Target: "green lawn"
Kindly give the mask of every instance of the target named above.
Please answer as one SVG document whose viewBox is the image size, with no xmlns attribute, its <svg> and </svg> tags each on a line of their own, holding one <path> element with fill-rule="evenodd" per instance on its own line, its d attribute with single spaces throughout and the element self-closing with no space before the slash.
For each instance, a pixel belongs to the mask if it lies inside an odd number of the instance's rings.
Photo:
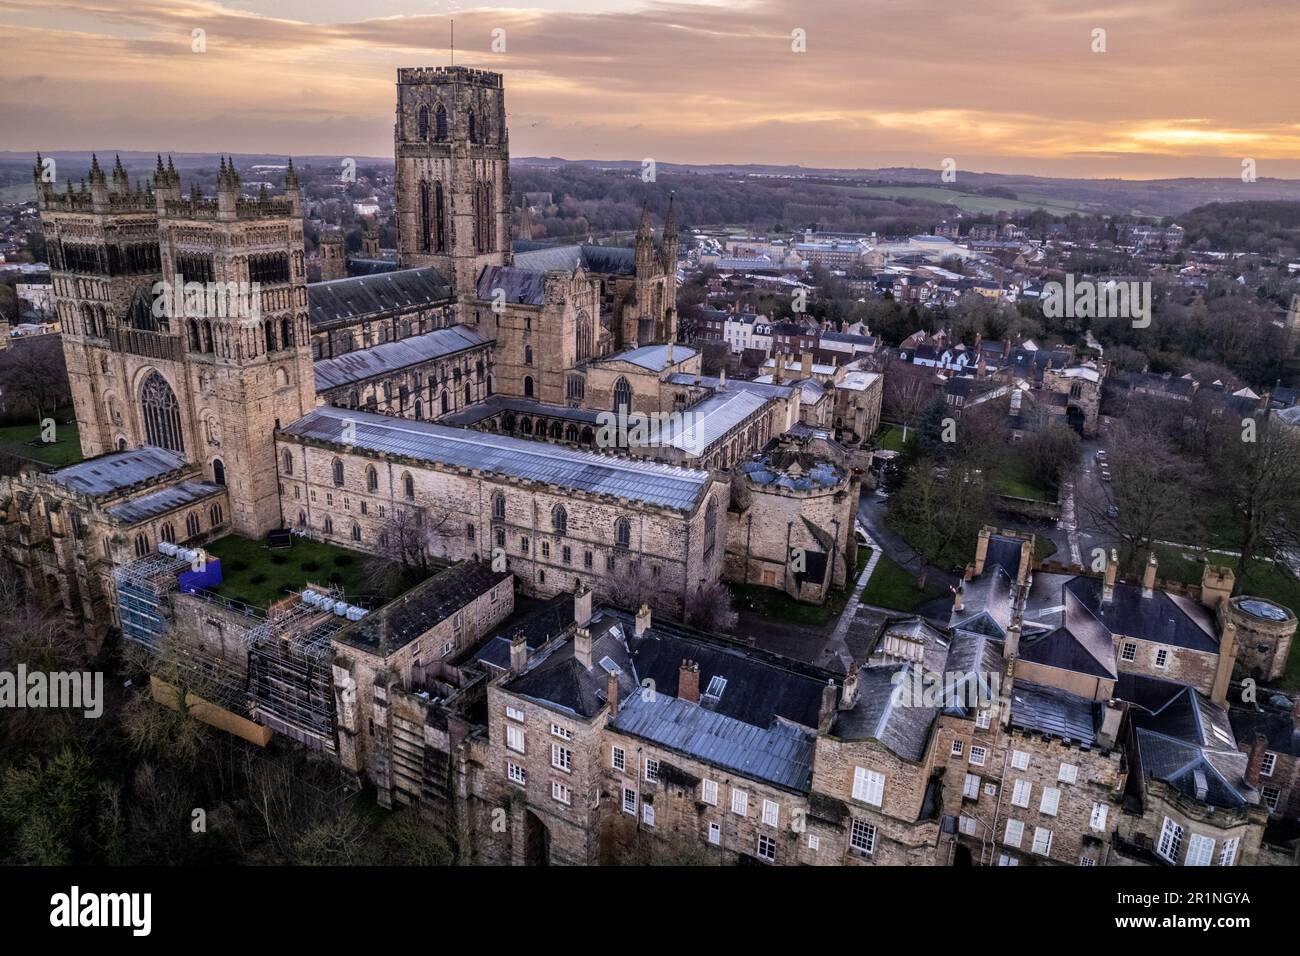
<svg viewBox="0 0 1300 956">
<path fill-rule="evenodd" d="M 862 595 L 862 601 L 868 604 L 896 610 L 910 612 L 919 604 L 936 599 L 948 592 L 946 587 L 931 583 L 923 590 L 917 588 L 915 576 L 889 557 L 882 554 Z"/>
<path fill-rule="evenodd" d="M 859 548 L 855 567 L 847 582 L 846 588 L 834 590 L 824 604 L 818 605 L 798 602 L 782 590 L 755 585 L 724 582 L 731 593 L 733 606 L 736 610 L 760 616 L 812 627 L 824 627 L 840 615 L 871 553 L 870 548 Z"/>
<path fill-rule="evenodd" d="M 1041 208 L 1053 214 L 1062 216 L 1087 211 L 1088 205 L 1067 200 L 1060 200 L 1040 194 L 1025 194 L 1016 199 L 1011 199 L 931 186 L 901 184 L 876 186 L 842 186 L 854 195 L 918 199 L 956 206 L 964 211 L 974 213 L 1027 213 Z"/>
<path fill-rule="evenodd" d="M 888 425 L 876 437 L 876 449 L 899 452 L 903 452 L 903 428 L 896 426 Z"/>
<path fill-rule="evenodd" d="M 70 408 L 59 409 L 52 416 L 56 422 L 54 443 L 41 443 L 41 429 L 38 422 L 0 427 L 0 449 L 22 457 L 60 466 L 82 461 L 79 433 L 74 411 Z"/>
<path fill-rule="evenodd" d="M 1026 465 L 1016 456 L 1005 456 L 989 476 L 989 481 L 993 491 L 1009 496 L 1051 502 L 1056 500 L 1054 495 L 1048 490 L 1036 484 L 1029 475 Z"/>
<path fill-rule="evenodd" d="M 261 608 L 293 591 L 299 591 L 309 583 L 341 587 L 346 598 L 356 600 L 374 590 L 366 581 L 366 566 L 369 555 L 324 543 L 294 536 L 292 549 L 272 550 L 264 542 L 231 535 L 208 544 L 205 550 L 222 561 L 223 582 L 215 591 L 223 597 Z"/>
</svg>

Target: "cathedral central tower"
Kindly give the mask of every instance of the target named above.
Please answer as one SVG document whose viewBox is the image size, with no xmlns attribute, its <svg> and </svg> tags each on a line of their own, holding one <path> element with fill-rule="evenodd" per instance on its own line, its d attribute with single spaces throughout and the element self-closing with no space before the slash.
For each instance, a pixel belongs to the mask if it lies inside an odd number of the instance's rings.
<svg viewBox="0 0 1300 956">
<path fill-rule="evenodd" d="M 511 263 L 509 152 L 502 74 L 463 67 L 399 68 L 398 73 L 395 136 L 396 195 L 399 261 L 402 268 L 433 266 L 461 297 L 472 295 L 479 271 L 485 266 Z"/>
</svg>

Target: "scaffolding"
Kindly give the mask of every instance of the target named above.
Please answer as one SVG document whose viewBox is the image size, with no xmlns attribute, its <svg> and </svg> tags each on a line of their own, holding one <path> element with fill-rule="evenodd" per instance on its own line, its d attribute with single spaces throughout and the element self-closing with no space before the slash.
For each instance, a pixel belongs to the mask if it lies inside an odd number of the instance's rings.
<svg viewBox="0 0 1300 956">
<path fill-rule="evenodd" d="M 191 563 L 175 555 L 153 553 L 115 569 L 113 573 L 120 626 L 124 637 L 155 652 L 159 650 L 161 639 L 167 628 L 166 606 L 170 593 L 177 589 L 177 575 Z"/>
<path fill-rule="evenodd" d="M 345 612 L 356 610 L 338 600 L 338 592 L 314 586 L 271 607 L 266 618 L 241 637 L 248 652 L 248 692 L 253 719 L 314 749 L 333 753 L 336 749 L 331 637 L 354 619 Z"/>
</svg>

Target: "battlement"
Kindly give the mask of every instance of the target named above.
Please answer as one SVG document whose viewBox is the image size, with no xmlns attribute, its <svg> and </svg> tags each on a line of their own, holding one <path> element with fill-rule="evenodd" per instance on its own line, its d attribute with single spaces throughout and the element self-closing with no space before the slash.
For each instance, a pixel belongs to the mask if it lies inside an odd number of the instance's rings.
<svg viewBox="0 0 1300 956">
<path fill-rule="evenodd" d="M 494 89 L 503 89 L 503 75 L 492 71 L 465 67 L 447 66 L 449 67 L 419 67 L 398 69 L 398 85 L 414 85 L 421 84 L 444 85 L 451 83 L 456 83 Z"/>
<path fill-rule="evenodd" d="M 135 191 L 129 192 L 115 192 L 109 194 L 107 208 L 101 204 L 97 207 L 91 191 L 61 193 L 48 188 L 40 197 L 40 206 L 42 210 L 54 212 L 97 213 L 113 214 L 118 213 L 152 213 L 156 211 L 156 202 L 152 193 Z"/>
<path fill-rule="evenodd" d="M 263 199 L 238 199 L 236 205 L 236 218 L 240 220 L 251 220 L 296 217 L 292 200 L 286 197 L 274 197 Z M 219 218 L 219 203 L 218 199 L 198 198 L 176 199 L 165 201 L 165 216 L 169 219 L 215 220 Z"/>
</svg>

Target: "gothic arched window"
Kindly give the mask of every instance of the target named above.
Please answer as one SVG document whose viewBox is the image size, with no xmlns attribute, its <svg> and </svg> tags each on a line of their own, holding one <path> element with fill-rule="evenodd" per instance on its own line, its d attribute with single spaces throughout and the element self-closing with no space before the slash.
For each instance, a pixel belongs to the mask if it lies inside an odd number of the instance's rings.
<svg viewBox="0 0 1300 956">
<path fill-rule="evenodd" d="M 427 140 L 429 132 L 429 111 L 427 106 L 421 106 L 418 112 L 418 138 L 422 140 Z"/>
<path fill-rule="evenodd" d="M 497 520 L 505 520 L 505 499 L 503 494 L 499 492 L 493 495 L 493 518 Z"/>
<path fill-rule="evenodd" d="M 716 500 L 711 497 L 706 507 L 704 522 L 704 542 L 703 554 L 706 559 L 714 549 L 716 537 L 717 511 Z"/>
<path fill-rule="evenodd" d="M 342 487 L 344 483 L 344 469 L 343 462 L 337 458 L 333 460 L 332 467 L 333 481 L 336 486 Z"/>
<path fill-rule="evenodd" d="M 534 391 L 534 382 L 532 376 L 525 376 L 523 383 L 524 397 L 533 397 Z"/>
<path fill-rule="evenodd" d="M 160 529 L 160 540 L 170 543 L 175 543 L 175 536 L 173 526 L 169 523 L 164 523 Z"/>
<path fill-rule="evenodd" d="M 431 247 L 430 191 L 429 183 L 422 181 L 419 185 L 418 214 L 418 226 L 421 251 L 428 252 Z"/>
<path fill-rule="evenodd" d="M 630 548 L 630 523 L 626 517 L 621 517 L 616 520 L 615 527 L 615 542 L 617 547 L 624 549 Z"/>
<path fill-rule="evenodd" d="M 631 409 L 633 395 L 631 385 L 625 377 L 621 377 L 616 381 L 613 392 L 614 396 L 614 409 L 616 412 L 621 410 L 625 412 Z"/>
<path fill-rule="evenodd" d="M 470 143 L 478 143 L 477 121 L 474 113 L 471 109 L 468 113 L 468 137 Z"/>
<path fill-rule="evenodd" d="M 444 190 L 440 181 L 434 184 L 434 229 L 435 251 L 442 252 L 446 250 L 446 211 Z"/>
<path fill-rule="evenodd" d="M 174 392 L 160 373 L 152 371 L 145 379 L 141 389 L 141 406 L 145 425 L 146 441 L 150 444 L 183 453 L 184 447 L 179 406 Z"/>
<path fill-rule="evenodd" d="M 531 366 L 534 361 L 533 350 L 531 346 L 526 346 L 525 349 L 524 364 Z"/>
<path fill-rule="evenodd" d="M 408 472 L 403 474 L 403 488 L 406 499 L 414 499 L 415 495 L 415 490 L 413 476 Z"/>
<path fill-rule="evenodd" d="M 293 475 L 293 461 L 291 452 L 287 449 L 285 449 L 282 454 L 283 471 L 285 475 Z"/>
<path fill-rule="evenodd" d="M 187 537 L 192 538 L 198 536 L 200 532 L 200 520 L 197 512 L 191 512 L 186 519 L 186 525 Z"/>
<path fill-rule="evenodd" d="M 378 478 L 376 470 L 373 466 L 368 466 L 366 473 L 367 490 L 372 493 L 377 491 L 378 487 Z"/>
<path fill-rule="evenodd" d="M 561 505 L 557 505 L 552 512 L 552 523 L 554 531 L 559 535 L 563 535 L 567 533 L 567 510 Z"/>
<path fill-rule="evenodd" d="M 445 141 L 448 137 L 448 126 L 446 110 L 442 104 L 438 104 L 435 111 L 435 140 L 440 142 Z"/>
</svg>

